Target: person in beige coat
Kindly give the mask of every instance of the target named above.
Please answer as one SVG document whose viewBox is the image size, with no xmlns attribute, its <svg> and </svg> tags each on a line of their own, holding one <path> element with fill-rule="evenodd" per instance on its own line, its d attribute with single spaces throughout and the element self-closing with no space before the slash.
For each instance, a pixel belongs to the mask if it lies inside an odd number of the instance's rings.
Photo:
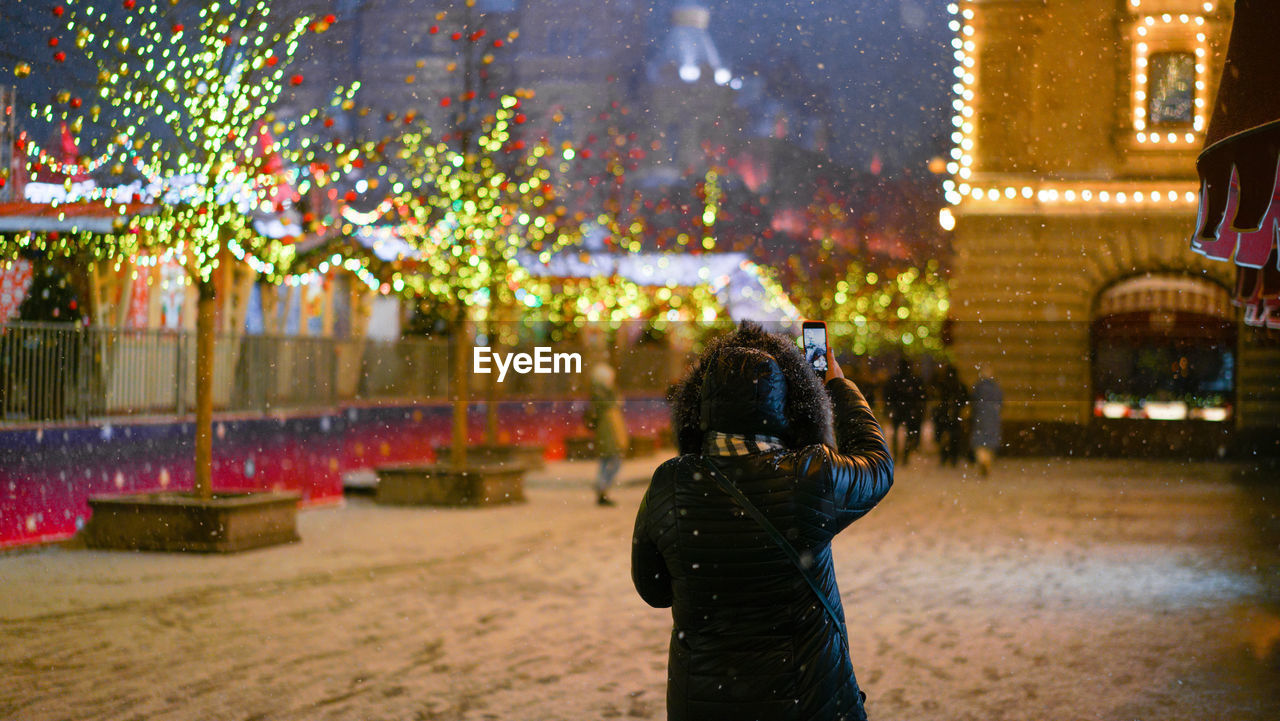
<svg viewBox="0 0 1280 721">
<path fill-rule="evenodd" d="M 599 472 L 595 486 L 598 506 L 615 506 L 607 491 L 614 483 L 621 464 L 622 457 L 628 447 L 628 437 L 619 396 L 616 386 L 616 373 L 612 367 L 602 363 L 596 365 L 591 371 L 592 385 L 591 396 L 585 419 L 587 427 L 595 432 L 595 447 L 600 459 Z"/>
</svg>

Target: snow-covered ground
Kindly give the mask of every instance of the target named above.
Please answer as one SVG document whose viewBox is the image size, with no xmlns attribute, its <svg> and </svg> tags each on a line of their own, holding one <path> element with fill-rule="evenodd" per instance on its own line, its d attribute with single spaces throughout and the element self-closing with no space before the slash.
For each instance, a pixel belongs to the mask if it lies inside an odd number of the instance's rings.
<svg viewBox="0 0 1280 721">
<path fill-rule="evenodd" d="M 598 508 L 588 487 L 592 463 L 554 463 L 530 480 L 527 505 L 473 510 L 380 508 L 364 498 L 300 514 L 300 543 L 223 558 L 53 549 L 0 556 L 0 718 L 19 720 L 447 720 L 582 721 L 622 717 L 663 720 L 669 611 L 647 608 L 632 591 L 629 576 L 630 524 L 655 458 L 626 464 L 617 508 Z M 990 478 L 922 461 L 899 470 L 897 485 L 879 509 L 838 538 L 835 551 L 857 669 L 872 719 L 1245 721 L 1280 719 L 1280 557 L 1276 544 L 1276 484 L 1267 489 L 1234 485 L 1221 467 L 1170 463 L 1005 460 Z"/>
</svg>

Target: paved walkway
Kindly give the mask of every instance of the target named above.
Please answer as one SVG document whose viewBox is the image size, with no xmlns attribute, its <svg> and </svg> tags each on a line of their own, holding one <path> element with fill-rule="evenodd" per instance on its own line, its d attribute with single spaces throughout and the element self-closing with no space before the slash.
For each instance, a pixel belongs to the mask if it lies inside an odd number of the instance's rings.
<svg viewBox="0 0 1280 721">
<path fill-rule="evenodd" d="M 472 720 L 585 721 L 608 718 L 662 719 L 669 611 L 647 608 L 631 590 L 628 565 L 631 522 L 655 458 L 626 463 L 616 509 L 594 506 L 591 463 L 554 463 L 530 479 L 527 505 L 477 510 L 381 508 L 358 496 L 342 507 L 310 510 L 300 515 L 300 544 L 223 557 L 91 552 L 54 549 L 0 556 L 0 718 L 23 720 Z M 1007 460 L 990 479 L 920 463 L 900 470 L 896 487 L 879 509 L 837 539 L 835 553 L 857 667 L 873 719 L 1272 721 L 1280 717 L 1280 525 L 1275 516 L 1277 487 L 1240 486 L 1216 465 Z"/>
</svg>

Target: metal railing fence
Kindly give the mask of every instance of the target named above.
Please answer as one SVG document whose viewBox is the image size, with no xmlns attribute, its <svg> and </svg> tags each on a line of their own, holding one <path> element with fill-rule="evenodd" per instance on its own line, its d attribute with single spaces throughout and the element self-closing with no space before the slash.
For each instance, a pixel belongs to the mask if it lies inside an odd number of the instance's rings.
<svg viewBox="0 0 1280 721">
<path fill-rule="evenodd" d="M 86 421 L 92 418 L 131 415 L 185 415 L 195 406 L 195 338 L 192 332 L 85 327 L 68 324 L 0 323 L 0 424 L 51 421 Z M 329 407 L 348 402 L 446 400 L 450 397 L 448 340 L 411 337 L 395 341 L 222 334 L 216 338 L 213 388 L 214 408 L 221 412 L 252 412 Z M 592 359 L 600 355 L 587 349 L 557 345 L 556 353 L 579 353 L 583 359 L 581 374 L 509 374 L 499 388 L 498 399 L 579 398 L 588 392 Z M 627 393 L 662 393 L 683 362 L 664 347 L 640 345 L 616 355 L 619 387 Z M 469 373 L 469 398 L 484 401 L 491 377 Z M 503 352 L 534 352 L 531 348 L 504 348 Z"/>
</svg>

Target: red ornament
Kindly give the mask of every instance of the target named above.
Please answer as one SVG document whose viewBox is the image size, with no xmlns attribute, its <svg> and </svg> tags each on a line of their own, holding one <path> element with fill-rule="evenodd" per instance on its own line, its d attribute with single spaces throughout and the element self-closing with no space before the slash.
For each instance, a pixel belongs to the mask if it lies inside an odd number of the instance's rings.
<svg viewBox="0 0 1280 721">
<path fill-rule="evenodd" d="M 513 148 L 516 150 L 523 150 L 526 146 L 525 140 L 516 140 L 513 144 Z"/>
<path fill-rule="evenodd" d="M 365 163 L 363 159 L 359 158 L 352 160 L 353 167 L 360 169 L 364 167 Z"/>
<path fill-rule="evenodd" d="M 326 117 L 323 122 L 325 128 L 331 128 L 334 124 L 334 119 Z"/>
<path fill-rule="evenodd" d="M 291 77 L 290 81 L 292 85 L 296 86 L 302 84 L 304 78 L 302 74 L 296 74 Z"/>
<path fill-rule="evenodd" d="M 429 29 L 429 34 L 433 35 L 438 34 L 439 30 L 440 29 L 438 25 L 432 25 Z"/>
<path fill-rule="evenodd" d="M 64 14 L 65 10 L 62 5 L 58 5 L 53 8 L 52 12 L 55 16 L 60 17 Z"/>
<path fill-rule="evenodd" d="M 135 0 L 123 0 L 123 7 L 128 10 L 133 10 L 136 4 Z"/>
<path fill-rule="evenodd" d="M 504 41 L 501 39 L 496 39 L 493 43 L 493 48 L 500 48 L 504 47 Z"/>
<path fill-rule="evenodd" d="M 48 41 L 49 47 L 57 47 L 59 44 L 59 39 L 56 37 L 51 37 Z"/>
<path fill-rule="evenodd" d="M 274 56 L 268 56 L 265 61 L 268 67 L 274 67 L 278 63 L 278 59 Z"/>
<path fill-rule="evenodd" d="M 462 38 L 462 34 L 460 31 L 456 31 L 451 35 L 451 39 L 455 41 L 459 40 Z"/>
<path fill-rule="evenodd" d="M 82 104 L 82 100 L 78 97 L 75 97 L 70 100 L 70 107 L 74 109 L 80 108 Z"/>
<path fill-rule="evenodd" d="M 354 202 L 357 198 L 357 194 L 353 191 L 347 191 L 344 196 L 344 199 L 348 202 Z"/>
<path fill-rule="evenodd" d="M 336 16 L 333 14 L 326 14 L 323 19 L 324 22 L 331 25 L 336 22 Z"/>
<path fill-rule="evenodd" d="M 473 91 L 468 91 L 464 94 L 463 99 L 465 101 L 469 101 L 474 100 L 476 96 L 476 92 L 472 90 Z"/>
<path fill-rule="evenodd" d="M 592 150 L 588 148 L 583 150 L 581 154 L 583 158 L 590 159 L 593 155 Z"/>
<path fill-rule="evenodd" d="M 485 29 L 481 29 L 472 33 L 469 37 L 469 41 L 473 43 L 483 38 L 487 34 Z"/>
<path fill-rule="evenodd" d="M 173 34 L 178 34 L 182 33 L 184 29 L 184 25 L 180 23 L 173 25 L 172 30 Z"/>
<path fill-rule="evenodd" d="M 515 116 L 514 120 L 516 124 L 524 124 L 527 120 L 527 115 L 520 113 Z"/>
<path fill-rule="evenodd" d="M 445 97 L 440 100 L 440 105 L 443 107 L 449 107 L 452 103 L 452 98 L 448 97 Z"/>
<path fill-rule="evenodd" d="M 59 63 L 65 62 L 66 56 L 65 52 L 59 51 L 54 54 L 54 60 Z"/>
</svg>

